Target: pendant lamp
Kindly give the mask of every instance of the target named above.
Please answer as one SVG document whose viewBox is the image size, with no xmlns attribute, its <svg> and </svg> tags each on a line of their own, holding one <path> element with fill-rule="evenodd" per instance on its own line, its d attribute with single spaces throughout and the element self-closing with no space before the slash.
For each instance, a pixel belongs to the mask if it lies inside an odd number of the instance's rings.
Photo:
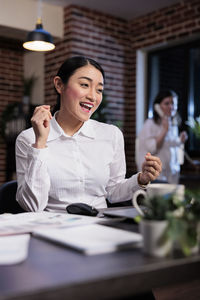
<svg viewBox="0 0 200 300">
<path fill-rule="evenodd" d="M 54 43 L 53 45 L 53 40 L 51 34 L 43 29 L 43 27 L 41 17 L 39 17 L 37 18 L 36 29 L 28 33 L 26 41 L 23 43 L 23 47 L 28 50 L 37 51 L 49 51 L 54 49 L 55 47 Z M 38 11 L 40 11 L 40 14 L 37 15 L 41 15 L 41 1 L 38 1 Z"/>
</svg>

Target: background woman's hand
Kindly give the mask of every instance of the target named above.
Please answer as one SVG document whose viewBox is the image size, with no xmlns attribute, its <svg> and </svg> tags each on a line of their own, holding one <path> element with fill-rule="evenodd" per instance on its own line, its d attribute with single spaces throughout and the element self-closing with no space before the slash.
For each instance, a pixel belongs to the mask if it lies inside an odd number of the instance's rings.
<svg viewBox="0 0 200 300">
<path fill-rule="evenodd" d="M 48 105 L 43 105 L 35 108 L 31 121 L 34 130 L 35 136 L 35 143 L 33 146 L 36 148 L 45 148 L 46 146 L 47 139 L 49 134 L 50 126 L 50 121 L 52 117 L 50 110 L 50 106 Z"/>
<path fill-rule="evenodd" d="M 182 131 L 180 134 L 180 139 L 182 143 L 185 143 L 187 141 L 188 137 L 188 135 L 186 131 Z"/>
<path fill-rule="evenodd" d="M 155 180 L 160 174 L 162 170 L 162 163 L 159 157 L 153 156 L 149 153 L 147 153 L 145 157 L 145 160 L 142 166 L 142 172 L 140 173 L 139 174 L 138 180 L 139 184 L 144 185 L 148 184 L 149 182 Z"/>
</svg>

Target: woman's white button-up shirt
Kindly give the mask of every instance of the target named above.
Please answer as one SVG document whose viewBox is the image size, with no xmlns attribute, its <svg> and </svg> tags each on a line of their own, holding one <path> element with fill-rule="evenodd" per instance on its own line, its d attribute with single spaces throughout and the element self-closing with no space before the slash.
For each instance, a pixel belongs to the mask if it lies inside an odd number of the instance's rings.
<svg viewBox="0 0 200 300">
<path fill-rule="evenodd" d="M 40 211 L 44 210 L 53 211 L 60 211 L 65 210 L 68 204 L 76 202 L 83 202 L 98 208 L 102 208 L 106 207 L 106 198 L 111 202 L 119 202 L 131 199 L 134 191 L 140 188 L 137 182 L 137 175 L 133 175 L 131 178 L 125 179 L 126 170 L 124 148 L 124 140 L 121 131 L 115 126 L 98 122 L 91 119 L 85 122 L 78 132 L 72 136 L 67 136 L 57 122 L 54 115 L 51 121 L 50 127 L 50 131 L 45 149 L 37 149 L 31 146 L 35 141 L 35 136 L 32 128 L 23 131 L 18 137 L 16 141 L 16 165 L 18 186 L 17 195 L 17 200 L 22 207 L 28 211 Z"/>
</svg>

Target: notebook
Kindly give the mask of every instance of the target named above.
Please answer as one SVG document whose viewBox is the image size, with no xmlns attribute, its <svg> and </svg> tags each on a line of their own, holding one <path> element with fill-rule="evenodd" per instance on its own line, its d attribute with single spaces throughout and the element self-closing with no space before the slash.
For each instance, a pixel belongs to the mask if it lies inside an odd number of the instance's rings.
<svg viewBox="0 0 200 300">
<path fill-rule="evenodd" d="M 116 251 L 129 247 L 136 247 L 141 246 L 142 240 L 142 236 L 138 233 L 127 231 L 106 226 L 98 224 L 88 224 L 90 225 L 79 226 L 68 228 L 70 227 L 65 227 L 46 229 L 38 229 L 33 232 L 34 236 L 46 239 L 75 249 L 85 254 L 90 255 L 99 254 Z"/>
<path fill-rule="evenodd" d="M 136 209 L 137 208 L 131 207 L 123 207 L 119 208 L 109 208 L 104 210 L 103 213 L 105 216 L 114 217 L 121 217 L 133 219 L 137 216 L 139 215 L 139 214 Z"/>
</svg>

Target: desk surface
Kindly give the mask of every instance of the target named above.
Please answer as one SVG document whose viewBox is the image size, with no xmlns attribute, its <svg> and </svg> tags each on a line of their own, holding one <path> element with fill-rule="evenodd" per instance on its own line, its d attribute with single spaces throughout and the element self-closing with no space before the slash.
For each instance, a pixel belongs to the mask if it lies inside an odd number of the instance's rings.
<svg viewBox="0 0 200 300">
<path fill-rule="evenodd" d="M 174 283 L 197 279 L 200 274 L 200 256 L 194 256 L 189 258 L 163 259 L 152 258 L 143 255 L 139 249 L 135 249 L 101 255 L 87 256 L 73 250 L 45 241 L 32 237 L 30 242 L 29 255 L 27 260 L 20 264 L 13 266 L 0 266 L 0 300 L 5 299 L 32 299 L 42 300 L 49 299 L 96 299 L 124 299 L 127 297 L 150 291 L 154 287 L 159 287 Z M 136 229 L 136 225 L 124 224 L 132 229 Z"/>
</svg>

